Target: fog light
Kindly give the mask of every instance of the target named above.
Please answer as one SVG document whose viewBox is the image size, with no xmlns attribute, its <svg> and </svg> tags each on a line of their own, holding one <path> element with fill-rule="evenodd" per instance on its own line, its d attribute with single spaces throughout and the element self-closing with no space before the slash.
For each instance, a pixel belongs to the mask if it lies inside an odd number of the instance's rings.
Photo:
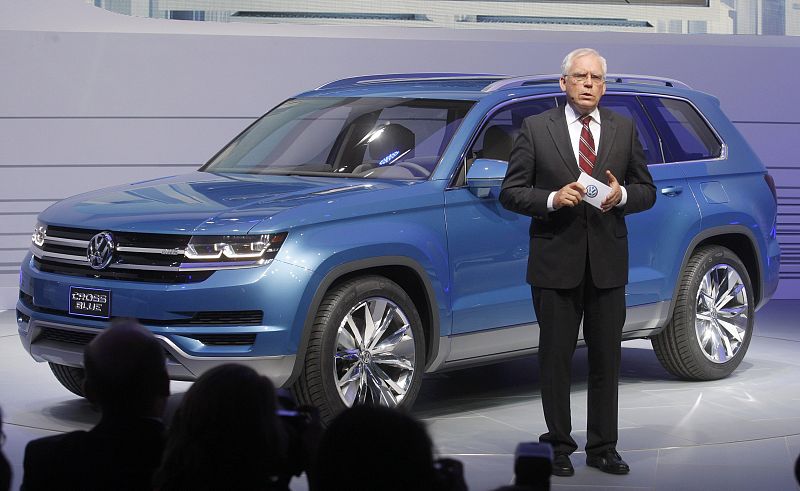
<svg viewBox="0 0 800 491">
<path fill-rule="evenodd" d="M 30 321 L 30 317 L 17 309 L 16 312 L 17 322 L 20 332 L 24 334 L 28 333 Z"/>
</svg>

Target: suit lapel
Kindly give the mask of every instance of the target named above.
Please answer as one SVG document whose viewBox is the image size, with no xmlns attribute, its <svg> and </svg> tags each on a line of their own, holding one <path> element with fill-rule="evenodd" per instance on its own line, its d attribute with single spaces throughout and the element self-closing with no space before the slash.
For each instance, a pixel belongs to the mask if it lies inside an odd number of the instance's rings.
<svg viewBox="0 0 800 491">
<path fill-rule="evenodd" d="M 608 158 L 615 139 L 616 124 L 613 112 L 605 110 L 601 108 L 601 132 L 600 141 L 598 147 L 596 163 L 592 173 L 595 178 L 599 178 L 603 173 L 608 164 Z"/>
<path fill-rule="evenodd" d="M 576 181 L 580 174 L 579 170 L 570 139 L 563 107 L 557 107 L 551 114 L 547 126 L 564 164 Z"/>
</svg>

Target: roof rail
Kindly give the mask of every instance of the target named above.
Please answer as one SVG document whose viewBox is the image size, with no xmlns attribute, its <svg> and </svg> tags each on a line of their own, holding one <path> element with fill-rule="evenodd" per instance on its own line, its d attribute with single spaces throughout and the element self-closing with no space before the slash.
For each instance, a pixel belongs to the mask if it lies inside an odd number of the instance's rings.
<svg viewBox="0 0 800 491">
<path fill-rule="evenodd" d="M 561 75 L 557 74 L 552 74 L 548 75 L 532 75 L 507 78 L 488 85 L 482 89 L 482 92 L 490 92 L 502 89 L 520 87 L 526 85 L 530 85 L 550 83 L 557 83 L 559 80 Z"/>
<path fill-rule="evenodd" d="M 482 91 L 487 92 L 530 85 L 557 83 L 562 75 L 558 74 L 549 74 L 547 75 L 533 75 L 507 78 L 493 83 L 486 86 Z M 676 87 L 689 88 L 689 86 L 683 82 L 673 79 L 662 77 L 645 75 L 625 74 L 606 74 L 606 81 L 612 83 L 662 84 L 668 87 Z"/>
<path fill-rule="evenodd" d="M 406 82 L 417 81 L 463 80 L 489 80 L 506 79 L 508 75 L 488 74 L 459 73 L 437 72 L 431 72 L 429 73 L 410 73 L 388 74 L 380 74 L 351 77 L 330 82 L 317 88 L 316 90 L 347 87 L 358 85 L 377 83 Z"/>
<path fill-rule="evenodd" d="M 664 77 L 632 74 L 606 74 L 606 82 L 619 83 L 636 83 L 656 85 L 657 84 L 662 84 L 668 87 L 672 87 L 691 88 L 688 84 L 678 80 Z"/>
</svg>

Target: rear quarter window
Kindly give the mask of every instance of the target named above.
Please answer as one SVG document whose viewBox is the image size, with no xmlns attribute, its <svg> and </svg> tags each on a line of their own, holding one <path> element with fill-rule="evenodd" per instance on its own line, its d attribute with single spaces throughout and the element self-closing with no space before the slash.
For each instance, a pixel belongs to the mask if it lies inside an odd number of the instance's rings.
<svg viewBox="0 0 800 491">
<path fill-rule="evenodd" d="M 641 97 L 641 101 L 646 108 L 661 138 L 664 155 L 666 162 L 674 162 L 691 161 L 718 158 L 721 154 L 722 145 L 706 122 L 693 106 L 684 100 L 658 97 Z"/>
</svg>

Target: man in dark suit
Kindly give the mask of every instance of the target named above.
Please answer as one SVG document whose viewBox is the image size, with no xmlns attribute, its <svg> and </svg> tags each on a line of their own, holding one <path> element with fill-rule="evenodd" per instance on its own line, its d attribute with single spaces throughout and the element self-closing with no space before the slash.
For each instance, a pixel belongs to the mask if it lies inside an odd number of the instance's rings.
<svg viewBox="0 0 800 491">
<path fill-rule="evenodd" d="M 598 106 L 605 89 L 606 61 L 594 50 L 584 48 L 569 53 L 562 64 L 561 89 L 566 93 L 567 105 L 525 119 L 513 149 L 500 197 L 504 208 L 532 217 L 527 279 L 532 286 L 533 303 L 540 329 L 539 352 L 542 402 L 548 431 L 539 440 L 551 444 L 554 452 L 553 473 L 560 476 L 574 475 L 569 455 L 578 448 L 571 434 L 570 389 L 570 369 L 582 319 L 589 360 L 586 464 L 614 474 L 627 474 L 630 468 L 616 451 L 618 422 L 618 385 L 622 328 L 625 321 L 625 286 L 628 280 L 627 231 L 624 216 L 651 208 L 655 201 L 655 191 L 633 121 Z M 578 181 L 582 171 L 607 184 L 612 188 L 599 209 L 585 202 L 586 188 Z"/>
<path fill-rule="evenodd" d="M 85 378 L 84 387 L 87 398 L 102 410 L 101 421 L 88 432 L 78 431 L 34 440 L 28 443 L 25 451 L 22 489 L 26 491 L 61 489 L 97 490 L 101 489 L 152 490 L 152 475 L 160 464 L 164 443 L 164 426 L 161 419 L 169 392 L 169 379 L 166 369 L 164 349 L 152 334 L 132 320 L 116 321 L 89 344 L 84 352 Z"/>
</svg>

